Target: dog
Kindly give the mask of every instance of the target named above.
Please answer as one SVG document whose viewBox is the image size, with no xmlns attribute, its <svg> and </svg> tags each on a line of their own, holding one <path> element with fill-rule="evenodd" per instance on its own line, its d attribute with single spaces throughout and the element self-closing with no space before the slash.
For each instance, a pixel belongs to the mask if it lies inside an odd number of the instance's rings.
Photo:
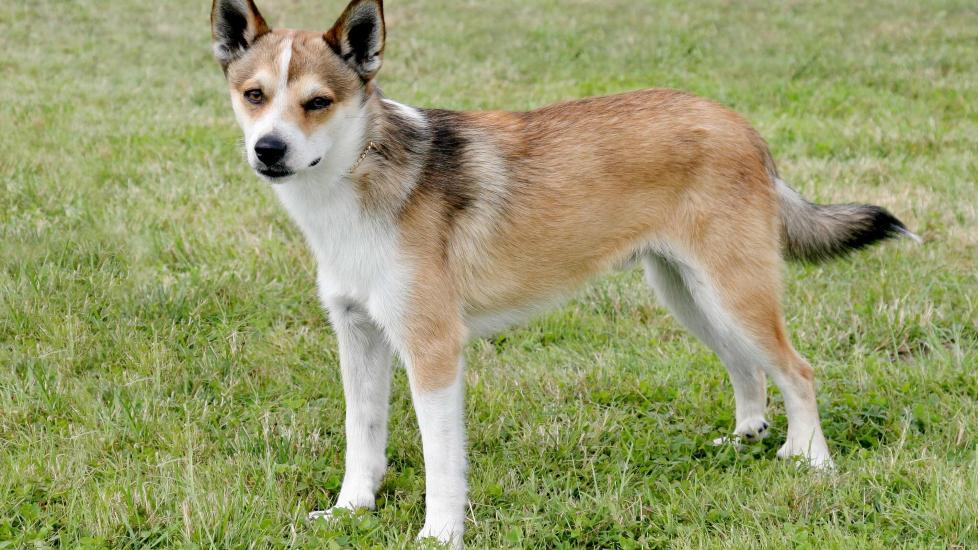
<svg viewBox="0 0 978 550">
<path fill-rule="evenodd" d="M 329 31 L 271 30 L 252 0 L 214 0 L 211 15 L 214 53 L 225 74 L 236 119 L 243 130 L 248 164 L 269 183 L 305 238 L 316 260 L 318 292 L 337 337 L 346 410 L 345 475 L 334 508 L 310 513 L 310 518 L 329 518 L 334 509 L 372 509 L 384 473 L 392 360 L 399 357 L 406 370 L 422 439 L 426 482 L 426 519 L 418 538 L 430 537 L 461 548 L 467 495 L 462 350 L 468 338 L 497 331 L 559 301 L 594 275 L 619 266 L 639 262 L 659 298 L 684 326 L 719 356 L 729 372 L 736 400 L 733 439 L 750 442 L 766 437 L 766 376 L 770 376 L 783 394 L 788 421 L 786 440 L 777 454 L 824 468 L 832 463 L 817 411 L 813 370 L 790 343 L 779 305 L 783 259 L 819 262 L 897 235 L 917 237 L 885 209 L 867 204 L 819 205 L 807 201 L 781 179 L 766 143 L 742 117 L 720 105 L 677 90 L 651 89 L 561 103 L 526 112 L 463 112 L 409 107 L 384 97 L 376 82 L 387 40 L 382 0 L 352 0 Z"/>
</svg>

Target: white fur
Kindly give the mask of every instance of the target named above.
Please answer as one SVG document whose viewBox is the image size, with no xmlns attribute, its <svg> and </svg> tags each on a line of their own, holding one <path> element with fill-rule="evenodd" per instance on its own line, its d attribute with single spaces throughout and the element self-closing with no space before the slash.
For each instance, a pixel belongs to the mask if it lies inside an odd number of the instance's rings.
<svg viewBox="0 0 978 550">
<path fill-rule="evenodd" d="M 310 518 L 329 516 L 336 509 L 374 508 L 376 492 L 386 471 L 386 453 L 389 394 L 393 353 L 381 330 L 357 304 L 351 301 L 325 295 L 323 300 L 329 312 L 339 345 L 340 361 L 346 405 L 346 437 L 345 476 L 335 505 L 330 511 L 309 513 Z"/>
<path fill-rule="evenodd" d="M 393 346 L 399 331 L 403 299 L 411 275 L 409 267 L 399 256 L 397 229 L 390 222 L 363 213 L 352 183 L 344 174 L 356 158 L 352 154 L 340 155 L 332 160 L 346 157 L 344 161 L 294 176 L 286 183 L 275 186 L 275 192 L 304 235 L 317 262 L 317 282 L 320 298 L 328 310 L 338 340 L 346 406 L 346 471 L 340 493 L 333 509 L 373 508 L 375 495 L 386 469 L 387 411 Z M 310 513 L 311 518 L 329 516 L 331 511 Z M 336 153 L 350 148 L 337 146 Z"/>
<path fill-rule="evenodd" d="M 426 124 L 427 121 L 419 110 L 413 107 L 386 98 L 381 100 L 386 104 L 394 107 L 400 111 L 402 115 L 417 123 Z"/>
<path fill-rule="evenodd" d="M 463 419 L 464 405 L 464 365 L 460 362 L 456 380 L 448 387 L 435 391 L 420 391 L 411 378 L 412 395 L 423 444 L 426 480 L 426 519 L 418 538 L 433 537 L 453 548 L 461 548 L 464 528 L 464 515 L 466 503 L 466 469 L 465 436 Z"/>
</svg>

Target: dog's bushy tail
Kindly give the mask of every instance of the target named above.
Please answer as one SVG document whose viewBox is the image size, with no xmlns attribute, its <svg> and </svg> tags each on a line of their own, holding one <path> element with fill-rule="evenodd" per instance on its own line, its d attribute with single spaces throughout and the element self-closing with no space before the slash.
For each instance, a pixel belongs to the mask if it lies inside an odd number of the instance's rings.
<svg viewBox="0 0 978 550">
<path fill-rule="evenodd" d="M 782 241 L 785 255 L 788 259 L 816 262 L 844 255 L 850 251 L 860 249 L 882 240 L 898 236 L 907 236 L 920 243 L 920 238 L 908 230 L 902 222 L 882 207 L 862 204 L 838 204 L 822 205 L 811 203 L 777 177 L 775 182 L 780 204 Z"/>
</svg>

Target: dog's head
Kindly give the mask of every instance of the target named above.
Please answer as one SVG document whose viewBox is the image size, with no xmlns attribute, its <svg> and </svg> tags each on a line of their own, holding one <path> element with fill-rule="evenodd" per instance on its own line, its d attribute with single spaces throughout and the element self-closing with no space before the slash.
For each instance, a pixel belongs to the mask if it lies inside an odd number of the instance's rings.
<svg viewBox="0 0 978 550">
<path fill-rule="evenodd" d="M 362 146 L 364 100 L 372 91 L 372 80 L 381 66 L 385 35 L 382 0 L 352 0 L 330 31 L 316 32 L 270 29 L 252 0 L 214 0 L 211 15 L 214 54 L 224 70 L 230 90 L 232 106 L 244 133 L 248 162 L 255 171 L 269 180 L 276 180 L 306 171 L 322 163 L 342 162 Z"/>
</svg>

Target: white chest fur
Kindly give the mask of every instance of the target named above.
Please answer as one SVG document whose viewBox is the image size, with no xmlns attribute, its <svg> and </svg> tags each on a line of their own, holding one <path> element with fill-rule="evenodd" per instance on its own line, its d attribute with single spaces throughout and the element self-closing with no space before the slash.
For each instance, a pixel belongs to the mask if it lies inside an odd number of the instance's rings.
<svg viewBox="0 0 978 550">
<path fill-rule="evenodd" d="M 317 262 L 317 279 L 320 295 L 327 306 L 337 299 L 353 300 L 364 306 L 379 323 L 389 330 L 398 324 L 404 289 L 409 275 L 398 249 L 398 230 L 391 221 L 363 211 L 353 184 L 343 176 L 335 176 L 328 181 L 300 176 L 289 182 L 275 187 L 277 195 L 305 237 Z"/>
</svg>

